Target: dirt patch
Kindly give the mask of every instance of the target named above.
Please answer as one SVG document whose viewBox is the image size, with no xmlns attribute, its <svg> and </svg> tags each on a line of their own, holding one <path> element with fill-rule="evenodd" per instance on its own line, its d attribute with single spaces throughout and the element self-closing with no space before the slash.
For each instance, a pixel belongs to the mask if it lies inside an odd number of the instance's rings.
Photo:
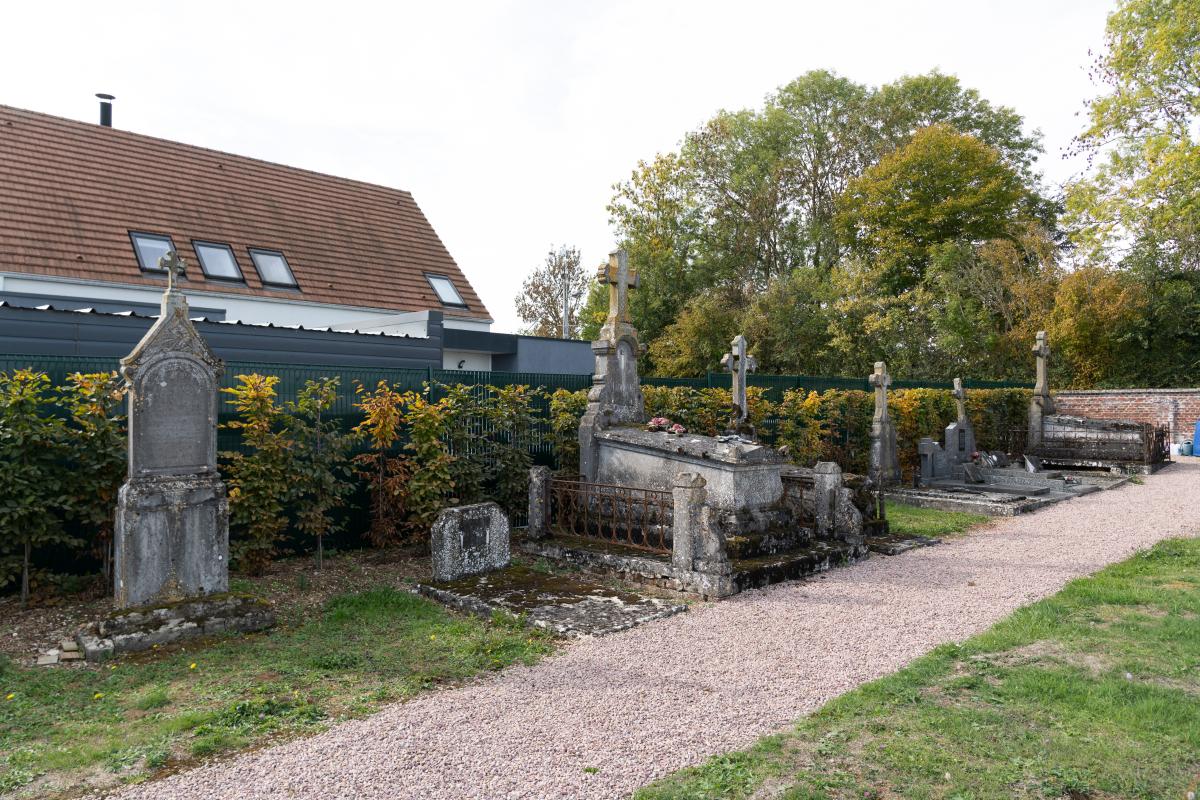
<svg viewBox="0 0 1200 800">
<path fill-rule="evenodd" d="M 1042 640 L 1011 650 L 972 656 L 972 660 L 1010 667 L 1038 664 L 1063 664 L 1082 669 L 1097 678 L 1112 669 L 1112 664 L 1105 658 L 1096 654 L 1069 650 L 1060 642 L 1049 640 Z"/>
<path fill-rule="evenodd" d="M 309 618 L 335 596 L 382 587 L 404 588 L 417 580 L 429 580 L 430 560 L 422 548 L 396 548 L 387 550 L 353 551 L 326 558 L 323 569 L 318 573 L 311 557 L 295 557 L 274 562 L 263 576 L 251 577 L 235 573 L 231 575 L 231 589 L 260 597 L 270 603 L 281 624 L 294 624 Z M 16 597 L 0 597 L 0 653 L 23 665 L 33 665 L 39 653 L 56 646 L 86 624 L 103 618 L 114 611 L 112 599 L 98 579 L 95 587 L 80 595 L 35 599 L 28 608 L 22 609 Z M 59 667 L 86 669 L 92 668 L 81 661 Z"/>
</svg>

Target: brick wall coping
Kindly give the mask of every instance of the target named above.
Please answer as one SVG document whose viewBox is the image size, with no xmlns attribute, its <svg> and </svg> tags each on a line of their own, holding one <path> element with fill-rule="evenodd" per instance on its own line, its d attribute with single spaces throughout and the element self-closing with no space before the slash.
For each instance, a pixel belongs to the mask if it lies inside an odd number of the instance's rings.
<svg viewBox="0 0 1200 800">
<path fill-rule="evenodd" d="M 1102 396 L 1106 395 L 1115 396 L 1141 394 L 1200 394 L 1200 387 L 1193 388 L 1116 389 L 1069 390 L 1056 391 L 1052 393 L 1057 396 L 1077 395 L 1092 396 Z"/>
</svg>

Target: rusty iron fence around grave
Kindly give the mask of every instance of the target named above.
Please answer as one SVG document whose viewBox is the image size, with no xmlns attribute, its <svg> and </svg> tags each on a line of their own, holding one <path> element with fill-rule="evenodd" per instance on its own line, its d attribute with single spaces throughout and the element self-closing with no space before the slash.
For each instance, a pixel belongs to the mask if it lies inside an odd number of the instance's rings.
<svg viewBox="0 0 1200 800">
<path fill-rule="evenodd" d="M 588 482 L 577 478 L 554 478 L 550 483 L 549 521 L 551 530 L 567 534 L 592 538 L 618 545 L 661 554 L 671 553 L 671 531 L 673 523 L 673 497 L 672 492 Z"/>
</svg>

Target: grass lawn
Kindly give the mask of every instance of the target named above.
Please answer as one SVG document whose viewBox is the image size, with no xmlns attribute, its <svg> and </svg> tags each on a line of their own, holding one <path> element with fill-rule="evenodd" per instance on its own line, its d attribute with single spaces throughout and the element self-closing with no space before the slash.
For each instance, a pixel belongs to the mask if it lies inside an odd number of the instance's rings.
<svg viewBox="0 0 1200 800">
<path fill-rule="evenodd" d="M 452 615 L 439 606 L 392 587 L 336 596 L 317 612 L 289 614 L 273 632 L 241 638 L 226 638 L 144 653 L 97 668 L 25 668 L 0 655 L 0 797 L 67 796 L 125 781 L 142 780 L 163 769 L 270 740 L 316 731 L 338 719 L 364 715 L 430 687 L 521 662 L 531 663 L 552 649 L 552 640 L 513 621 L 488 621 Z"/>
<path fill-rule="evenodd" d="M 1200 540 L 1170 540 L 1093 576 L 1070 583 L 1060 594 L 1025 608 L 960 646 L 944 645 L 901 671 L 837 698 L 786 733 L 766 738 L 747 751 L 720 756 L 640 790 L 636 800 L 761 797 L 793 800 L 831 798 L 941 798 L 956 800 L 995 798 L 1184 798 L 1200 784 Z"/>
<path fill-rule="evenodd" d="M 961 512 L 955 512 L 924 508 L 903 504 L 888 502 L 886 506 L 886 513 L 891 534 L 900 535 L 916 535 L 936 538 L 965 532 L 970 527 L 992 519 L 988 516 Z"/>
</svg>

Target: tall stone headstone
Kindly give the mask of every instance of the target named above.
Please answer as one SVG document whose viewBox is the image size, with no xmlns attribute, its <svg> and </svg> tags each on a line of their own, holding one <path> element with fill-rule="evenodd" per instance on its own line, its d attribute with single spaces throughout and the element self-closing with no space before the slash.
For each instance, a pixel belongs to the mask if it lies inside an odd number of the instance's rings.
<svg viewBox="0 0 1200 800">
<path fill-rule="evenodd" d="M 885 361 L 875 362 L 874 370 L 868 379 L 875 392 L 875 408 L 872 422 L 870 458 L 869 465 L 871 479 L 875 481 L 877 486 L 883 486 L 898 483 L 901 479 L 897 447 L 896 429 L 890 417 L 887 402 L 887 392 L 892 380 L 887 371 Z"/>
<path fill-rule="evenodd" d="M 757 367 L 756 359 L 747 353 L 747 340 L 740 334 L 731 341 L 731 350 L 722 357 L 721 364 L 722 368 L 730 372 L 732 377 L 731 389 L 732 403 L 731 426 L 734 430 L 741 430 L 747 426 L 749 417 L 747 396 L 748 374 L 754 372 Z"/>
<path fill-rule="evenodd" d="M 961 378 L 954 378 L 954 393 L 957 409 L 957 419 L 945 428 L 945 448 L 947 456 L 952 463 L 963 463 L 971 461 L 976 449 L 976 441 L 974 432 L 966 411 L 966 397 Z"/>
<path fill-rule="evenodd" d="M 629 290 L 638 286 L 638 274 L 629 267 L 626 251 L 619 250 L 610 254 L 608 263 L 599 269 L 597 279 L 609 289 L 609 313 L 597 340 L 591 344 L 595 360 L 593 383 L 588 395 L 588 404 L 580 423 L 580 472 L 587 480 L 594 480 L 597 470 L 597 455 L 594 440 L 595 434 L 613 425 L 642 423 L 646 421 L 644 402 L 637 371 L 637 360 L 643 351 L 629 314 Z"/>
<path fill-rule="evenodd" d="M 1054 402 L 1050 392 L 1048 375 L 1050 351 L 1046 331 L 1039 331 L 1036 336 L 1036 342 L 1032 349 L 1036 359 L 1036 382 L 1029 408 L 1027 446 L 1036 447 L 1042 444 L 1045 418 L 1055 414 Z"/>
<path fill-rule="evenodd" d="M 228 509 L 226 489 L 217 470 L 216 451 L 218 382 L 224 367 L 189 320 L 187 300 L 175 283 L 185 267 L 174 251 L 159 261 L 169 274 L 158 320 L 120 365 L 128 390 L 128 478 L 120 490 L 116 515 L 114 550 L 115 598 L 119 609 L 180 600 L 228 591 Z"/>
</svg>

